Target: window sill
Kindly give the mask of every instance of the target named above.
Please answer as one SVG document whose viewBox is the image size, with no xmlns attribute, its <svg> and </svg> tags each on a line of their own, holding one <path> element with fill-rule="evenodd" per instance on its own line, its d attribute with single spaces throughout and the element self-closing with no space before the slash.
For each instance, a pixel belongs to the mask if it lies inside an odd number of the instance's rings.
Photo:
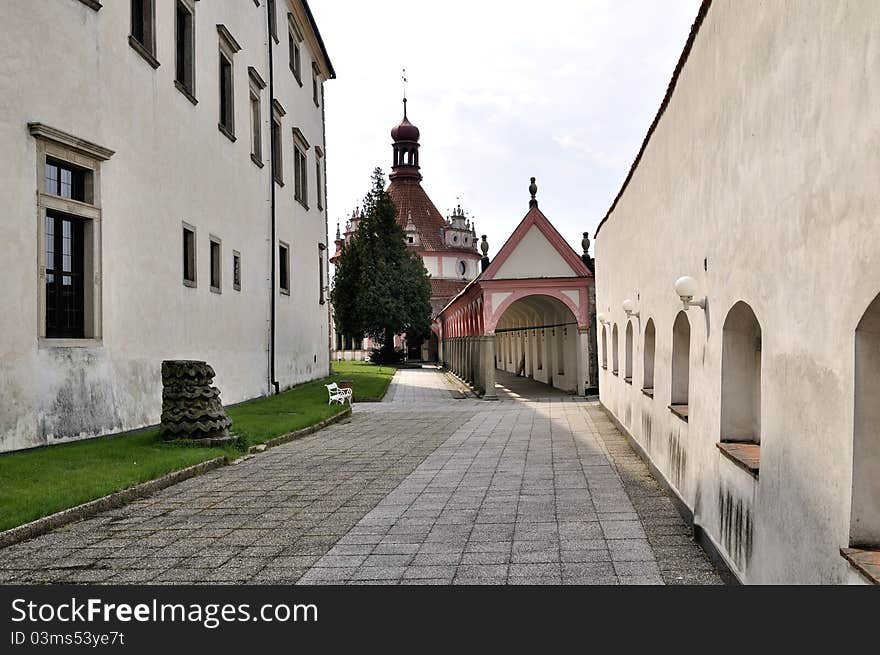
<svg viewBox="0 0 880 655">
<path fill-rule="evenodd" d="M 197 281 L 193 280 L 183 279 L 183 286 L 187 287 L 188 288 L 197 288 Z"/>
<path fill-rule="evenodd" d="M 38 347 L 42 349 L 57 348 L 96 348 L 104 346 L 100 338 L 83 338 L 79 339 L 61 338 L 54 338 L 38 337 Z"/>
<path fill-rule="evenodd" d="M 689 406 L 686 404 L 669 404 L 669 410 L 675 415 L 686 422 L 689 422 Z"/>
<path fill-rule="evenodd" d="M 252 161 L 255 165 L 257 165 L 261 170 L 264 166 L 264 163 L 254 154 L 252 152 L 250 156 Z"/>
<path fill-rule="evenodd" d="M 630 377 L 624 377 L 624 382 L 627 384 L 632 385 L 632 378 Z"/>
<path fill-rule="evenodd" d="M 241 286 L 239 285 L 233 285 L 234 292 L 235 291 L 240 292 L 241 290 Z"/>
<path fill-rule="evenodd" d="M 284 187 L 286 185 L 285 184 L 282 179 L 276 177 L 275 179 L 274 177 L 274 182 L 280 186 L 280 187 Z"/>
<path fill-rule="evenodd" d="M 222 133 L 234 143 L 237 140 L 234 134 L 231 130 L 221 123 L 218 123 L 218 130 Z"/>
<path fill-rule="evenodd" d="M 210 288 L 210 292 L 216 294 L 222 294 L 222 290 L 220 287 L 212 286 Z"/>
<path fill-rule="evenodd" d="M 852 548 L 841 548 L 840 551 L 841 556 L 848 561 L 850 565 L 870 581 L 873 585 L 880 585 L 880 550 L 874 549 Z"/>
<path fill-rule="evenodd" d="M 286 296 L 290 296 L 290 290 L 288 289 L 283 289 L 283 287 L 280 291 L 281 294 Z"/>
<path fill-rule="evenodd" d="M 150 51 L 134 37 L 130 35 L 128 39 L 129 44 L 153 69 L 157 69 L 160 65 L 160 63 Z"/>
<path fill-rule="evenodd" d="M 601 369 L 606 370 L 608 369 L 607 365 L 602 365 Z"/>
<path fill-rule="evenodd" d="M 194 106 L 198 104 L 198 100 L 194 96 L 191 90 L 187 89 L 187 87 L 179 81 L 175 79 L 174 84 L 175 86 Z"/>
<path fill-rule="evenodd" d="M 616 370 L 612 370 L 611 372 L 616 378 L 618 375 L 618 371 Z"/>
<path fill-rule="evenodd" d="M 102 7 L 102 3 L 98 0 L 80 0 L 81 3 L 94 10 L 99 11 Z"/>
<path fill-rule="evenodd" d="M 301 200 L 297 198 L 297 202 L 307 211 L 310 209 L 308 205 Z"/>
<path fill-rule="evenodd" d="M 720 442 L 715 445 L 726 457 L 758 479 L 760 458 L 760 444 L 745 442 Z"/>
<path fill-rule="evenodd" d="M 646 396 L 653 399 L 654 397 L 654 389 L 652 388 L 645 388 L 641 389 L 642 393 Z"/>
</svg>

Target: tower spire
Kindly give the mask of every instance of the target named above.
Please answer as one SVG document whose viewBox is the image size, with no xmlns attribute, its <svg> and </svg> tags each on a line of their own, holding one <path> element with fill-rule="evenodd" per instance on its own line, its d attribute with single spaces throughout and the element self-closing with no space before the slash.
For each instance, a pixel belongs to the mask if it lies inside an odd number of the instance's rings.
<svg viewBox="0 0 880 655">
<path fill-rule="evenodd" d="M 401 77 L 402 81 L 403 93 L 403 100 L 404 118 L 407 119 L 407 101 L 406 86 L 408 81 L 407 78 L 406 70 L 407 69 L 403 68 Z"/>
</svg>

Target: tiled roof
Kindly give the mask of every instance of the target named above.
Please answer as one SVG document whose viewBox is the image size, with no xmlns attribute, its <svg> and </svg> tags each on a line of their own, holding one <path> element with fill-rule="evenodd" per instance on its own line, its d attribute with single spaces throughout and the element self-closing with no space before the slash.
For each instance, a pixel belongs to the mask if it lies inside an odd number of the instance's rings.
<svg viewBox="0 0 880 655">
<path fill-rule="evenodd" d="M 436 316 L 448 303 L 451 299 L 458 295 L 465 287 L 469 282 L 466 280 L 441 279 L 431 278 L 431 298 L 432 314 Z"/>
<path fill-rule="evenodd" d="M 389 194 L 393 200 L 398 210 L 398 223 L 405 228 L 410 212 L 414 224 L 418 232 L 423 250 L 448 250 L 441 237 L 441 230 L 446 227 L 446 222 L 417 179 L 405 178 L 392 181 L 388 189 Z"/>
</svg>

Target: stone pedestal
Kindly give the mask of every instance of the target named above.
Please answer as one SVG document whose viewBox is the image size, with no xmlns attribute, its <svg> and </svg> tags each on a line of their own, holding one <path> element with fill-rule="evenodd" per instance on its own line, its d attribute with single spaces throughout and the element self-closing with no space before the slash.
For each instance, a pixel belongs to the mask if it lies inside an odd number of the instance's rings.
<svg viewBox="0 0 880 655">
<path fill-rule="evenodd" d="M 228 433 L 232 423 L 221 403 L 219 390 L 212 383 L 215 373 L 212 367 L 205 362 L 182 360 L 167 360 L 162 362 L 163 401 L 160 432 L 162 439 L 169 441 L 187 439 L 208 446 L 222 445 L 236 441 L 236 438 Z"/>
</svg>

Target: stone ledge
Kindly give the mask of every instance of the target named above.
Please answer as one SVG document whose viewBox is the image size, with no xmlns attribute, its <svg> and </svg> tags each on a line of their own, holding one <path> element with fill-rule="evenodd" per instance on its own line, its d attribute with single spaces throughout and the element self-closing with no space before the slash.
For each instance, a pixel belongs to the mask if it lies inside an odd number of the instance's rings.
<svg viewBox="0 0 880 655">
<path fill-rule="evenodd" d="M 718 442 L 716 445 L 720 452 L 736 464 L 757 478 L 759 474 L 760 456 L 760 444 L 741 442 Z"/>
<path fill-rule="evenodd" d="M 644 395 L 653 399 L 654 397 L 654 389 L 652 388 L 642 388 L 641 391 Z"/>
<path fill-rule="evenodd" d="M 668 408 L 675 415 L 686 422 L 689 422 L 689 405 L 685 404 L 670 404 Z"/>
<path fill-rule="evenodd" d="M 873 549 L 851 548 L 841 548 L 840 553 L 850 564 L 870 582 L 875 585 L 880 585 L 880 550 Z"/>
<path fill-rule="evenodd" d="M 28 523 L 0 532 L 0 549 L 41 535 L 64 525 L 91 517 L 108 510 L 117 508 L 136 500 L 150 495 L 165 488 L 228 464 L 230 460 L 225 456 L 221 456 L 159 477 L 65 510 L 40 518 Z"/>
</svg>

